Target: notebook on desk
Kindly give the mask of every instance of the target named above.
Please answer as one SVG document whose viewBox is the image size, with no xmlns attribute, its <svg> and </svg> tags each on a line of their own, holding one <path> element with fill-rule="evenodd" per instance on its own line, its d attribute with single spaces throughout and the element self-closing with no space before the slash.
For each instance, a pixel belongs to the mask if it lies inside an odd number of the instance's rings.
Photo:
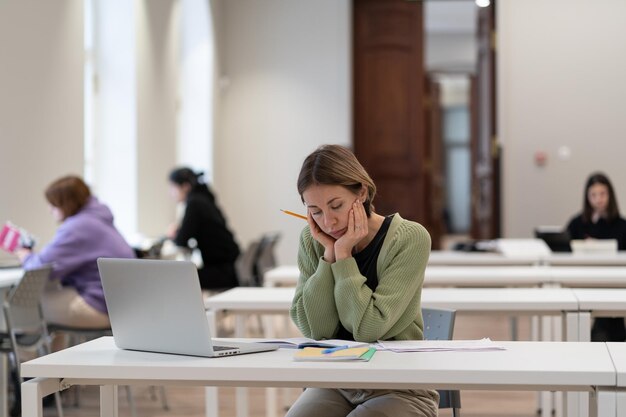
<svg viewBox="0 0 626 417">
<path fill-rule="evenodd" d="M 204 305 L 196 267 L 192 262 L 136 259 L 99 258 L 97 262 L 103 287 L 114 339 L 116 346 L 123 349 L 211 357 L 216 357 L 275 350 L 275 346 L 258 343 L 228 343 L 228 347 L 217 343 L 212 340 Z"/>
</svg>

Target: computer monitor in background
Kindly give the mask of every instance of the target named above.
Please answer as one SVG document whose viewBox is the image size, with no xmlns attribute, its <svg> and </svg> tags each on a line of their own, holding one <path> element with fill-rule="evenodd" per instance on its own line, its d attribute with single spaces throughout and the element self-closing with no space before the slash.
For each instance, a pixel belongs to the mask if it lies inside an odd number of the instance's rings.
<svg viewBox="0 0 626 417">
<path fill-rule="evenodd" d="M 540 226 L 535 229 L 535 237 L 544 240 L 550 249 L 554 252 L 571 252 L 570 241 L 570 236 L 566 229 L 559 226 Z"/>
</svg>

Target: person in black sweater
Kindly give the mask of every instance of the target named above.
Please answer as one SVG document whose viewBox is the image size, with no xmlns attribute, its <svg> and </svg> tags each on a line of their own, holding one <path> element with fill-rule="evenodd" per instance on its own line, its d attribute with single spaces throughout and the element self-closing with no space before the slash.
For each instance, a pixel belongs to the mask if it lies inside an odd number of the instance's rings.
<svg viewBox="0 0 626 417">
<path fill-rule="evenodd" d="M 619 250 L 626 250 L 626 220 L 620 214 L 617 201 L 613 187 L 607 176 L 602 173 L 597 172 L 590 175 L 586 183 L 583 199 L 583 212 L 571 219 L 567 227 L 571 239 L 617 239 Z M 626 330 L 623 318 L 595 318 L 591 336 L 592 341 L 609 341 L 622 342 L 626 340 Z"/>
<path fill-rule="evenodd" d="M 168 235 L 177 246 L 192 249 L 196 246 L 202 255 L 203 266 L 198 270 L 202 289 L 219 290 L 231 288 L 238 286 L 238 280 L 235 267 L 235 262 L 239 255 L 240 251 L 233 234 L 229 229 L 225 218 L 218 206 L 215 197 L 206 183 L 202 181 L 202 173 L 196 173 L 188 167 L 174 169 L 169 176 L 171 194 L 177 202 L 185 202 L 185 211 L 179 226 L 171 229 Z"/>
</svg>

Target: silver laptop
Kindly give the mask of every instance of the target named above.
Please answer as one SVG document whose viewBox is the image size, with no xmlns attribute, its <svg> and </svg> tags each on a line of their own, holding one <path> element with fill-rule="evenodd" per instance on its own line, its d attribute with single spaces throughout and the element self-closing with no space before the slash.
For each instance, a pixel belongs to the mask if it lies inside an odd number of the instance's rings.
<svg viewBox="0 0 626 417">
<path fill-rule="evenodd" d="M 103 287 L 115 343 L 118 348 L 136 350 L 209 357 L 227 356 L 273 350 L 277 347 L 259 343 L 229 343 L 226 347 L 212 341 L 196 267 L 192 262 L 155 260 L 99 258 L 97 262 Z"/>
</svg>

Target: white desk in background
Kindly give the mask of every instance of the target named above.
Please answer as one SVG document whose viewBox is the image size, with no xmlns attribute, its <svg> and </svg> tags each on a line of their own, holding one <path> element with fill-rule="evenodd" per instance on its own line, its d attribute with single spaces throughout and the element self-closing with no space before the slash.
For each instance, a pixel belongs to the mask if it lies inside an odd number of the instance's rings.
<svg viewBox="0 0 626 417">
<path fill-rule="evenodd" d="M 537 266 L 426 266 L 424 286 L 448 286 L 481 287 L 524 286 L 537 286 L 545 282 L 550 282 L 549 267 Z M 296 286 L 299 276 L 299 271 L 296 265 L 287 265 L 277 267 L 268 271 L 264 275 L 264 285 L 268 287 L 285 286 Z"/>
<path fill-rule="evenodd" d="M 561 288 L 423 288 L 421 302 L 423 308 L 441 308 L 454 309 L 458 312 L 482 313 L 493 312 L 516 315 L 560 316 L 560 325 L 554 332 L 560 334 L 561 325 L 565 330 L 566 340 L 577 340 L 580 325 L 578 319 L 578 302 L 571 289 Z M 235 337 L 245 337 L 245 320 L 248 314 L 288 314 L 295 292 L 295 287 L 274 288 L 252 287 L 238 287 L 207 298 L 205 302 L 212 328 L 216 328 L 216 313 L 227 311 L 235 316 Z M 276 401 L 277 393 L 273 390 L 268 390 L 266 398 L 267 417 L 276 416 Z M 238 390 L 237 397 L 238 409 L 247 407 L 247 397 L 244 390 Z M 276 335 L 271 320 L 264 323 L 265 337 L 274 339 Z M 548 396 L 543 399 L 542 410 L 546 410 L 544 415 L 549 414 L 551 407 L 547 405 L 550 401 Z M 546 326 L 547 332 L 540 337 L 544 340 L 551 340 L 552 336 L 549 332 L 551 328 Z"/>
<path fill-rule="evenodd" d="M 17 284 L 22 278 L 24 271 L 20 268 L 0 268 L 0 303 L 4 300 L 8 291 L 12 285 Z M 8 416 L 8 402 L 7 395 L 8 389 L 7 384 L 8 380 L 7 365 L 7 355 L 3 354 L 0 354 L 0 417 L 4 417 Z M 5 322 L 3 309 L 0 308 L 0 329 L 5 329 Z"/>
<path fill-rule="evenodd" d="M 616 416 L 626 416 L 626 343 L 620 342 L 610 342 L 606 344 L 612 359 L 614 366 L 616 369 L 616 380 L 617 384 L 616 393 Z"/>
<path fill-rule="evenodd" d="M 458 312 L 468 313 L 477 313 L 496 312 L 509 314 L 552 315 L 562 316 L 565 321 L 566 334 L 572 334 L 567 340 L 577 340 L 578 330 L 578 300 L 571 289 L 565 288 L 423 288 L 421 302 L 423 308 L 441 308 L 454 309 Z M 205 303 L 213 328 L 216 328 L 215 313 L 226 310 L 236 316 L 235 337 L 245 337 L 245 314 L 288 314 L 295 291 L 295 287 L 275 288 L 251 287 L 238 287 L 207 298 Z M 270 326 L 265 326 L 269 333 L 264 337 L 275 337 L 273 330 Z"/>
<path fill-rule="evenodd" d="M 504 266 L 525 265 L 527 266 L 539 264 L 540 258 L 534 255 L 506 256 L 500 253 L 492 252 L 474 252 L 452 251 L 432 251 L 428 260 L 428 265 L 433 266 Z"/>
<path fill-rule="evenodd" d="M 591 336 L 590 331 L 591 327 L 592 317 L 626 317 L 626 289 L 620 288 L 573 288 L 572 291 L 578 301 L 579 317 L 579 332 L 578 341 L 590 341 Z"/>
<path fill-rule="evenodd" d="M 554 253 L 541 259 L 541 263 L 553 266 L 626 266 L 626 251 L 621 251 L 611 254 L 607 254 L 601 253 L 597 254 L 583 253 L 559 252 Z"/>
<path fill-rule="evenodd" d="M 548 284 L 577 287 L 626 287 L 626 267 L 622 266 L 549 266 L 545 265 L 537 266 L 520 265 L 514 266 L 478 266 L 474 265 L 462 266 L 430 266 L 426 267 L 424 286 L 498 287 L 503 286 L 536 286 Z M 267 271 L 264 275 L 264 285 L 269 287 L 280 286 L 295 286 L 299 277 L 299 271 L 296 265 L 283 265 Z"/>
<path fill-rule="evenodd" d="M 21 279 L 24 272 L 22 268 L 0 268 L 0 290 L 10 288 L 14 284 L 18 283 Z"/>
<path fill-rule="evenodd" d="M 100 416 L 105 417 L 118 416 L 117 385 L 161 385 L 248 386 L 408 389 L 415 388 L 483 390 L 527 390 L 584 391 L 593 393 L 589 409 L 599 417 L 616 417 L 616 372 L 607 347 L 602 343 L 533 342 L 500 342 L 507 350 L 482 352 L 431 352 L 409 353 L 378 352 L 369 363 L 349 362 L 296 362 L 292 360 L 293 350 L 283 349 L 271 352 L 214 359 L 122 350 L 116 348 L 111 337 L 104 337 L 29 361 L 22 365 L 22 372 L 25 377 L 35 378 L 22 383 L 22 417 L 42 417 L 42 397 L 73 385 L 100 385 Z"/>
</svg>

